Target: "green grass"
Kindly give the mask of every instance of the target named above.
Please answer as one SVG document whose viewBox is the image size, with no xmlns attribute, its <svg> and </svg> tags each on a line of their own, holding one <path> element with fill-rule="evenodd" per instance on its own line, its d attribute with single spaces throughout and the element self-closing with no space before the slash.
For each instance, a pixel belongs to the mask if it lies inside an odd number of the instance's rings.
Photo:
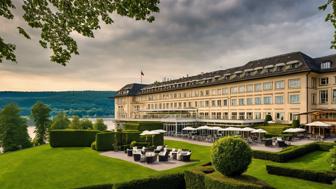
<svg viewBox="0 0 336 189">
<path fill-rule="evenodd" d="M 99 155 L 99 153 L 88 148 L 51 148 L 47 145 L 42 146 L 11 153 L 0 155 L 0 188 L 9 188 L 13 189 L 18 188 L 72 188 L 82 186 L 106 183 L 112 183 L 129 181 L 138 178 L 143 178 L 155 175 L 182 171 L 186 169 L 191 169 L 196 166 L 210 161 L 210 147 L 195 145 L 182 142 L 172 141 L 165 141 L 170 147 L 183 148 L 187 148 L 192 150 L 192 160 L 196 160 L 195 163 L 185 166 L 166 171 L 158 172 L 135 164 L 120 160 L 110 158 Z M 294 188 L 299 189 L 303 188 L 322 189 L 328 189 L 335 188 L 335 186 L 291 178 L 272 175 L 268 175 L 265 168 L 265 164 L 277 164 L 277 163 L 261 160 L 253 160 L 246 174 L 256 177 L 279 189 L 283 189 Z M 326 152 L 315 152 L 281 165 L 294 167 L 321 170 L 329 170 L 326 160 L 330 154 Z"/>
<path fill-rule="evenodd" d="M 280 124 L 270 124 L 266 126 L 262 125 L 258 126 L 255 127 L 258 128 L 266 130 L 269 133 L 267 134 L 278 135 L 284 134 L 282 132 L 286 129 L 291 128 L 291 126 L 290 125 Z"/>
</svg>

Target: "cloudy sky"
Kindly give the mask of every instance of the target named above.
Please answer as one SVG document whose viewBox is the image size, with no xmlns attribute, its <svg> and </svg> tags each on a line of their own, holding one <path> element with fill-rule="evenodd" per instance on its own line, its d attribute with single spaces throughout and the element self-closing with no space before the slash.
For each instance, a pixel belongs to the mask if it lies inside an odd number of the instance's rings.
<svg viewBox="0 0 336 189">
<path fill-rule="evenodd" d="M 303 1 L 283 0 L 260 0 L 256 1 L 246 0 L 161 0 L 160 11 L 154 23 L 148 23 L 115 16 L 115 23 L 111 25 L 104 25 L 101 30 L 95 32 L 95 39 L 76 37 L 81 55 L 74 57 L 66 67 L 49 62 L 49 52 L 38 45 L 38 32 L 31 29 L 27 30 L 32 34 L 32 40 L 26 40 L 17 34 L 16 25 L 25 26 L 16 10 L 17 18 L 11 21 L 0 18 L 0 34 L 8 42 L 14 42 L 17 46 L 17 64 L 7 62 L 0 65 L 0 90 L 40 91 L 71 90 L 117 90 L 127 83 L 140 82 L 140 71 L 143 70 L 144 74 L 143 82 L 148 83 L 160 81 L 164 78 L 175 78 L 242 65 L 251 60 L 257 59 L 294 51 L 301 51 L 313 57 L 324 56 L 335 52 L 329 48 L 333 33 L 333 29 L 330 24 L 324 22 L 325 13 L 316 8 L 326 0 L 307 0 Z"/>
</svg>

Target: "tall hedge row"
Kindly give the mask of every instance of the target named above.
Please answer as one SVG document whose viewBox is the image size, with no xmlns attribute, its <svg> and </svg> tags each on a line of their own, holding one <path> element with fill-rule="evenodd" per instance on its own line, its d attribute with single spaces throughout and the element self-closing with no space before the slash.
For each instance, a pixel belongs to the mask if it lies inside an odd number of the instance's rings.
<svg viewBox="0 0 336 189">
<path fill-rule="evenodd" d="M 163 129 L 163 123 L 159 122 L 128 122 L 124 124 L 124 129 L 127 130 L 139 130 L 137 131 L 152 130 Z"/>
<path fill-rule="evenodd" d="M 314 151 L 320 150 L 323 151 L 328 151 L 336 144 L 330 143 L 320 142 L 316 142 L 314 143 L 308 144 L 300 146 L 293 146 L 286 148 L 283 150 L 279 152 L 274 152 L 262 151 L 254 150 L 253 152 L 253 156 L 254 158 L 268 160 L 278 162 L 286 162 L 293 159 L 300 157 Z"/>
<path fill-rule="evenodd" d="M 94 143 L 96 136 L 96 134 L 100 132 L 101 131 L 93 130 L 51 130 L 49 133 L 49 140 L 50 146 L 55 147 L 90 147 L 93 141 Z"/>
<path fill-rule="evenodd" d="M 283 176 L 293 177 L 312 181 L 325 183 L 330 184 L 336 179 L 336 172 L 319 171 L 300 169 L 290 168 L 272 165 L 267 165 L 266 168 L 268 173 L 271 174 Z"/>
<path fill-rule="evenodd" d="M 115 133 L 113 132 L 103 132 L 105 133 L 100 133 L 96 134 L 96 150 L 98 151 L 102 151 L 113 150 L 113 145 L 115 142 Z"/>
</svg>

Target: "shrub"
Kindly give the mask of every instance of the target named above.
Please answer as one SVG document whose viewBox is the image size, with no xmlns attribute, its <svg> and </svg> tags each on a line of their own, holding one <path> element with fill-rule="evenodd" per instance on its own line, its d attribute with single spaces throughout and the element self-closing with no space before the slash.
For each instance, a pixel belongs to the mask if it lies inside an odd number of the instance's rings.
<svg viewBox="0 0 336 189">
<path fill-rule="evenodd" d="M 213 144 L 211 151 L 211 156 L 212 162 L 216 170 L 223 174 L 227 176 L 237 176 L 241 174 L 247 170 L 248 166 L 251 162 L 252 158 L 252 151 L 248 144 L 239 138 L 231 137 L 225 137 L 220 139 Z"/>
<path fill-rule="evenodd" d="M 50 146 L 53 147 L 90 147 L 93 141 L 94 142 L 95 141 L 96 135 L 99 131 L 93 130 L 51 130 L 49 133 L 49 138 Z"/>
<path fill-rule="evenodd" d="M 268 125 L 268 122 L 273 120 L 271 115 L 268 114 L 265 116 L 264 125 Z"/>
<path fill-rule="evenodd" d="M 183 174 L 179 173 L 175 174 L 172 174 L 159 176 L 146 178 L 147 179 L 135 180 L 126 183 L 122 183 L 116 184 L 115 185 L 114 189 L 185 189 L 185 183 Z"/>
<path fill-rule="evenodd" d="M 124 129 L 127 130 L 139 130 L 137 131 L 152 130 L 163 129 L 163 124 L 160 122 L 128 122 L 124 124 Z"/>
<path fill-rule="evenodd" d="M 324 151 L 328 151 L 335 145 L 331 143 L 317 142 L 314 143 L 308 144 L 300 146 L 291 146 L 279 152 L 271 152 L 254 150 L 253 152 L 253 156 L 254 158 L 268 160 L 278 162 L 286 162 L 293 159 L 300 157 L 314 151 L 319 150 Z"/>
<path fill-rule="evenodd" d="M 295 118 L 292 122 L 292 127 L 296 128 L 300 127 L 300 120 L 296 119 Z"/>
<path fill-rule="evenodd" d="M 96 121 L 93 125 L 93 129 L 101 131 L 103 131 L 107 130 L 107 126 L 104 122 L 103 119 L 96 119 Z"/>
<path fill-rule="evenodd" d="M 334 147 L 329 151 L 331 152 L 330 156 L 328 160 L 330 164 L 331 169 L 335 171 L 336 171 L 336 147 Z"/>
<path fill-rule="evenodd" d="M 205 174 L 202 172 L 196 169 L 192 170 L 188 170 L 184 172 L 184 177 L 186 185 L 186 189 L 205 189 L 205 184 L 204 180 Z"/>
<path fill-rule="evenodd" d="M 50 128 L 53 129 L 65 129 L 69 127 L 70 121 L 67 117 L 67 115 L 63 112 L 59 112 L 56 116 L 52 121 L 51 126 Z"/>
<path fill-rule="evenodd" d="M 102 151 L 113 150 L 113 145 L 115 137 L 115 133 L 113 132 L 105 132 L 103 133 L 98 133 L 96 136 L 96 147 L 97 151 Z"/>
<path fill-rule="evenodd" d="M 298 169 L 283 167 L 272 165 L 267 165 L 266 168 L 268 173 L 271 174 L 291 177 L 298 178 L 306 180 L 314 181 L 319 182 L 330 184 L 336 179 L 336 172 L 329 172 L 325 171 L 325 172 L 320 171 L 308 170 L 302 169 Z"/>
<path fill-rule="evenodd" d="M 84 119 L 80 120 L 80 129 L 93 129 L 93 123 L 88 119 Z"/>
<path fill-rule="evenodd" d="M 96 141 L 94 141 L 93 143 L 92 141 L 91 148 L 92 150 L 96 150 Z"/>
</svg>

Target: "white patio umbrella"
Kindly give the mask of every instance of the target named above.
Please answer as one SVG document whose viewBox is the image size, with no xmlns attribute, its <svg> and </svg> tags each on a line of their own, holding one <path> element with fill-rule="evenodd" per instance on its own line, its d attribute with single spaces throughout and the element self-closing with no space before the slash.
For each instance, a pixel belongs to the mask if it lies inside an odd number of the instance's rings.
<svg viewBox="0 0 336 189">
<path fill-rule="evenodd" d="M 244 135 L 245 132 L 249 133 L 255 130 L 255 129 L 248 127 L 244 127 L 246 128 L 242 128 L 241 130 L 243 133 L 243 137 L 245 137 L 245 133 Z M 247 133 L 247 135 L 248 135 L 248 134 Z"/>
<path fill-rule="evenodd" d="M 331 127 L 333 125 L 319 121 L 315 121 L 313 122 L 305 125 L 308 126 L 315 127 L 319 127 L 319 135 L 321 135 L 321 128 L 323 128 L 323 129 Z M 323 131 L 324 133 L 324 130 Z"/>
<path fill-rule="evenodd" d="M 209 129 L 214 130 L 216 130 L 217 131 L 223 128 L 219 127 L 212 127 Z"/>
<path fill-rule="evenodd" d="M 186 127 L 181 130 L 186 131 L 193 131 L 198 130 L 196 128 L 190 127 Z"/>
<path fill-rule="evenodd" d="M 285 133 L 294 133 L 305 132 L 306 130 L 302 128 L 290 128 L 283 131 Z"/>
<path fill-rule="evenodd" d="M 252 133 L 258 133 L 259 135 L 259 139 L 260 141 L 260 136 L 263 132 L 263 134 L 267 133 L 267 131 L 263 129 L 257 129 L 251 132 Z"/>
<path fill-rule="evenodd" d="M 152 130 L 161 134 L 161 133 L 165 133 L 168 132 L 162 129 L 157 129 L 159 130 Z"/>
<path fill-rule="evenodd" d="M 157 135 L 161 133 L 154 131 L 150 131 L 146 130 L 144 131 L 139 135 L 144 136 L 146 136 L 146 142 L 147 140 L 147 136 L 151 136 L 152 138 L 152 144 L 154 144 L 154 140 L 153 142 L 154 137 L 152 136 Z"/>
<path fill-rule="evenodd" d="M 201 126 L 196 128 L 198 130 L 210 130 L 212 128 L 206 125 L 205 126 Z"/>
</svg>

